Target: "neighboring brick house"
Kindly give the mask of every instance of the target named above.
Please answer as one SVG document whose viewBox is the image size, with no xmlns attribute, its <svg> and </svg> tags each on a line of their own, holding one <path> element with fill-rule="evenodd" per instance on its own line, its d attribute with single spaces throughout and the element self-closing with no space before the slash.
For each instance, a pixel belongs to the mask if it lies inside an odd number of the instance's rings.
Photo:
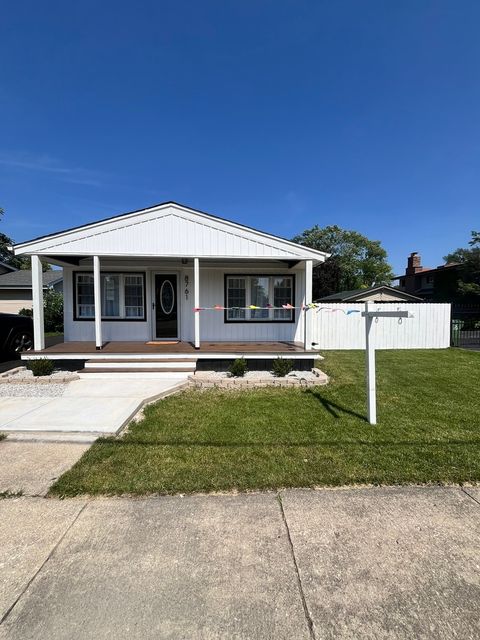
<svg viewBox="0 0 480 640">
<path fill-rule="evenodd" d="M 456 290 L 460 263 L 449 263 L 433 268 L 423 267 L 421 264 L 421 256 L 416 252 L 412 252 L 408 258 L 405 274 L 393 278 L 399 281 L 399 289 L 405 292 L 419 297 L 425 300 L 438 299 L 447 300 Z"/>
<path fill-rule="evenodd" d="M 32 274 L 30 270 L 19 270 L 10 268 L 2 270 L 1 269 L 3 263 L 0 263 L 0 312 L 7 313 L 16 313 L 23 308 L 32 308 Z M 58 269 L 43 272 L 43 285 L 44 289 L 52 288 L 61 292 L 63 291 L 63 271 Z"/>
</svg>

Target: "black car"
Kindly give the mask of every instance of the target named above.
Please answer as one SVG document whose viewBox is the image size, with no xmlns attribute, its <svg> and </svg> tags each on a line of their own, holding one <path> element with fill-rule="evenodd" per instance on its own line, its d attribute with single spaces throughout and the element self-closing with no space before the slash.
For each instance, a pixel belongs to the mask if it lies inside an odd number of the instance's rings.
<svg viewBox="0 0 480 640">
<path fill-rule="evenodd" d="M 0 313 L 0 355 L 8 354 L 9 355 L 16 354 L 33 349 L 33 322 L 31 317 L 22 316 L 13 314 Z"/>
</svg>

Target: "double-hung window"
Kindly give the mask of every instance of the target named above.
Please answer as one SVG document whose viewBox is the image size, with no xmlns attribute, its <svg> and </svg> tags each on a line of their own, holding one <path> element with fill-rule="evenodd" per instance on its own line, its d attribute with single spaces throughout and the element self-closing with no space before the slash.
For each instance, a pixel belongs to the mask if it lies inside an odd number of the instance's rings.
<svg viewBox="0 0 480 640">
<path fill-rule="evenodd" d="M 284 304 L 294 306 L 294 275 L 226 275 L 225 318 L 227 322 L 294 322 L 294 309 L 284 308 Z M 250 306 L 260 308 L 251 310 Z"/>
<path fill-rule="evenodd" d="M 145 279 L 144 274 L 126 273 L 101 273 L 100 279 L 101 299 L 101 311 L 103 319 L 120 320 L 145 320 Z M 95 315 L 94 296 L 94 281 L 92 273 L 84 273 L 74 272 L 75 292 L 75 319 L 93 319 Z"/>
</svg>

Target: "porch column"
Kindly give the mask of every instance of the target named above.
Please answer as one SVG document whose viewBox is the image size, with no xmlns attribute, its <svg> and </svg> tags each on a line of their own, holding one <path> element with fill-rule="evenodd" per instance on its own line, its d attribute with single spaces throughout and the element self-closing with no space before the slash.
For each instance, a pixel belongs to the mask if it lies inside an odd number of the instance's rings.
<svg viewBox="0 0 480 640">
<path fill-rule="evenodd" d="M 199 288 L 200 284 L 199 279 L 199 259 L 194 257 L 194 307 L 199 309 L 200 303 L 200 297 Z M 200 312 L 196 311 L 194 313 L 194 344 L 196 349 L 200 348 Z"/>
<path fill-rule="evenodd" d="M 313 272 L 313 261 L 308 259 L 305 263 L 305 307 L 312 302 Z M 312 346 L 312 311 L 304 311 L 304 318 L 305 325 L 304 330 L 304 350 L 311 350 Z"/>
<path fill-rule="evenodd" d="M 101 350 L 103 345 L 102 337 L 101 308 L 101 289 L 100 266 L 100 261 L 99 256 L 93 256 L 94 291 L 95 328 L 95 342 L 97 350 Z"/>
<path fill-rule="evenodd" d="M 34 343 L 34 350 L 43 350 L 45 347 L 44 324 L 43 282 L 43 276 L 42 263 L 40 257 L 36 255 L 31 255 L 32 279 L 32 289 L 33 311 Z"/>
</svg>

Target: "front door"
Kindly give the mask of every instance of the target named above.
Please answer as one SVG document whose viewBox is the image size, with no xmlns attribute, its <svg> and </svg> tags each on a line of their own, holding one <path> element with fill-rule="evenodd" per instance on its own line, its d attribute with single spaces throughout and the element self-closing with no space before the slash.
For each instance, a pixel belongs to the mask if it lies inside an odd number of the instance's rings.
<svg viewBox="0 0 480 640">
<path fill-rule="evenodd" d="M 177 275 L 173 274 L 155 274 L 155 339 L 165 339 L 178 338 L 178 321 L 177 288 Z"/>
</svg>

